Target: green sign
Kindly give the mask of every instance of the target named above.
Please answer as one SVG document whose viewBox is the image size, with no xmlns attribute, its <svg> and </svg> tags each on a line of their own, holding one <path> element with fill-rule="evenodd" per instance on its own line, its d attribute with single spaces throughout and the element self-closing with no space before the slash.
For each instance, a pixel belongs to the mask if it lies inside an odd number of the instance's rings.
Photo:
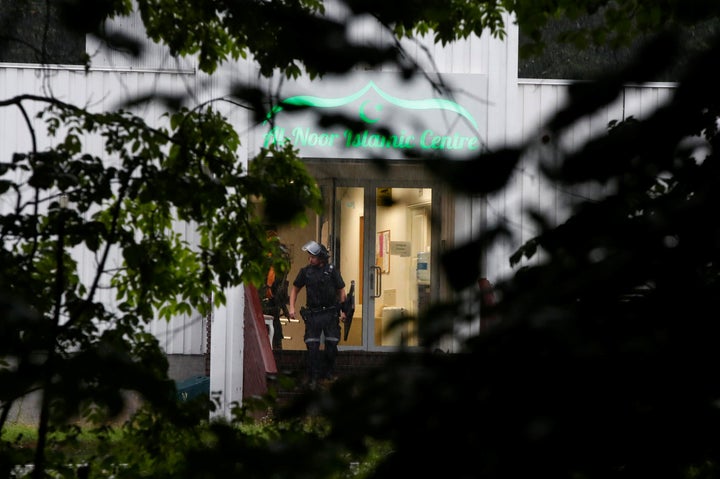
<svg viewBox="0 0 720 479">
<path fill-rule="evenodd" d="M 262 146 L 283 145 L 290 141 L 304 156 L 323 157 L 359 157 L 382 156 L 388 158 L 402 158 L 417 152 L 424 155 L 440 151 L 444 155 L 465 155 L 480 151 L 485 146 L 482 137 L 485 109 L 476 107 L 475 114 L 456 100 L 432 96 L 433 90 L 426 86 L 425 90 L 396 80 L 392 85 L 395 95 L 378 86 L 381 79 L 366 80 L 361 87 L 344 96 L 297 95 L 286 98 L 269 115 L 265 123 L 269 128 L 263 133 Z M 367 128 L 323 127 L 317 124 L 318 113 L 343 115 Z M 322 91 L 335 91 L 321 82 L 312 86 Z M 397 78 L 388 74 L 385 79 Z M 482 86 L 487 82 L 473 83 Z"/>
</svg>

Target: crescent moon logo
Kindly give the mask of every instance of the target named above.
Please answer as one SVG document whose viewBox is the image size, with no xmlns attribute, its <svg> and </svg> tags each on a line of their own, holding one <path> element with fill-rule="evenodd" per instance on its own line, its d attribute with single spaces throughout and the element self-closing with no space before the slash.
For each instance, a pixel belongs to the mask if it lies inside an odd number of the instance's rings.
<svg viewBox="0 0 720 479">
<path fill-rule="evenodd" d="M 378 121 L 378 119 L 373 119 L 368 117 L 365 112 L 366 104 L 370 102 L 366 100 L 366 101 L 362 102 L 359 108 L 359 116 L 363 122 L 370 123 L 370 124 L 374 123 Z M 382 110 L 382 106 L 381 105 L 377 105 L 376 104 L 375 109 L 378 113 Z"/>
</svg>

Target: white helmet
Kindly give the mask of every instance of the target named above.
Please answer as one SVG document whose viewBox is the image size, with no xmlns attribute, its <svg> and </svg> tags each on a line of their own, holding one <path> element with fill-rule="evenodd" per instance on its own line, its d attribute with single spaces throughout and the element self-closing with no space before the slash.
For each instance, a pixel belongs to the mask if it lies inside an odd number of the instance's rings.
<svg viewBox="0 0 720 479">
<path fill-rule="evenodd" d="M 302 250 L 305 251 L 314 256 L 317 256 L 323 259 L 329 259 L 329 252 L 326 247 L 320 244 L 315 241 L 310 241 L 304 245 L 303 244 Z"/>
</svg>

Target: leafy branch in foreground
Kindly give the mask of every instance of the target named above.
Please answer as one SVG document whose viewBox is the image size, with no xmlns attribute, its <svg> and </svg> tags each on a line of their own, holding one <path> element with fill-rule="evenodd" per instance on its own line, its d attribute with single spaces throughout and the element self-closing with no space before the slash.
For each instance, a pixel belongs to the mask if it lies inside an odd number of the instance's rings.
<svg viewBox="0 0 720 479">
<path fill-rule="evenodd" d="M 0 196 L 6 208 L 0 214 L 1 251 L 0 282 L 5 295 L 2 305 L 8 311 L 1 325 L 6 333 L 0 339 L 0 357 L 9 358 L 0 372 L 4 386 L 0 396 L 3 426 L 12 403 L 33 391 L 43 392 L 35 466 L 44 470 L 46 441 L 54 425 L 75 418 L 104 422 L 123 411 L 126 391 L 137 391 L 148 403 L 174 411 L 173 383 L 167 378 L 167 361 L 155 337 L 143 331 L 151 320 L 196 312 L 199 316 L 224 301 L 223 289 L 251 279 L 268 266 L 252 264 L 269 260 L 258 252 L 272 251 L 279 246 L 265 239 L 264 224 L 275 219 L 262 216 L 256 205 L 276 184 L 275 178 L 257 176 L 265 171 L 248 172 L 237 156 L 239 137 L 224 117 L 209 107 L 199 110 L 182 109 L 170 115 L 167 127 L 154 128 L 127 111 L 92 113 L 53 99 L 25 96 L 2 102 L 4 106 L 23 106 L 25 102 L 43 102 L 49 105 L 39 116 L 57 141 L 52 149 L 15 153 L 11 161 L 0 164 Z M 295 207 L 283 212 L 287 220 L 304 222 L 305 205 L 318 208 L 320 195 L 291 148 L 263 150 L 263 159 L 299 173 L 294 182 Z M 195 227 L 190 235 L 178 227 L 184 223 Z M 79 258 L 94 258 L 94 262 L 79 262 Z M 35 137 L 34 123 L 27 126 Z"/>
</svg>

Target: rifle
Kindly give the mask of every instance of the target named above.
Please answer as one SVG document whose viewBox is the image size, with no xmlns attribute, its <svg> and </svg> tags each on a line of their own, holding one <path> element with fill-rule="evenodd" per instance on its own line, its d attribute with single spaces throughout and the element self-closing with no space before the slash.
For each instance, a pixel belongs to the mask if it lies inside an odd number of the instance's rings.
<svg viewBox="0 0 720 479">
<path fill-rule="evenodd" d="M 288 291 L 289 283 L 284 277 L 281 283 L 278 288 L 276 297 L 275 298 L 282 314 L 289 319 L 290 317 L 287 305 L 289 302 L 289 296 Z"/>
<path fill-rule="evenodd" d="M 350 328 L 352 323 L 352 319 L 355 311 L 355 282 L 356 281 L 352 280 L 349 292 L 346 296 L 346 299 L 342 305 L 343 310 L 346 316 L 344 324 L 344 340 L 347 341 Z"/>
</svg>

